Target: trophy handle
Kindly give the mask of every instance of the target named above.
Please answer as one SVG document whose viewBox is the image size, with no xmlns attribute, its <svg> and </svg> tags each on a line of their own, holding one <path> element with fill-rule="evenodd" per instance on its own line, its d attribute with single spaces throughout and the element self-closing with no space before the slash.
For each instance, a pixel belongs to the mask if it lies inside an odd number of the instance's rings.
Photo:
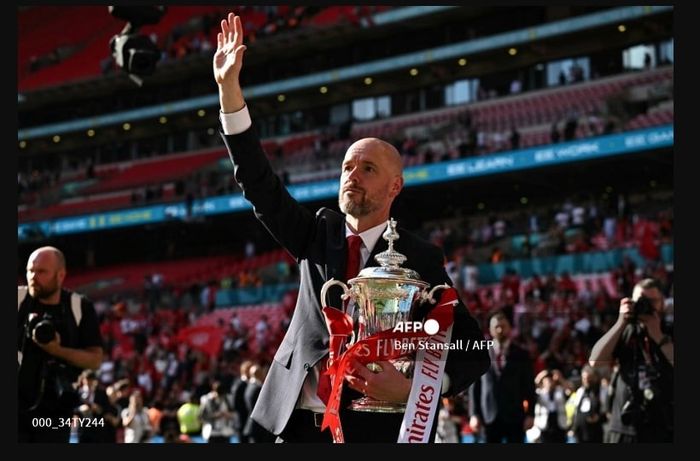
<svg viewBox="0 0 700 461">
<path fill-rule="evenodd" d="M 435 304 L 437 302 L 433 297 L 434 294 L 436 290 L 441 289 L 447 289 L 451 288 L 451 286 L 447 284 L 443 284 L 435 286 L 428 292 L 424 291 L 420 293 L 420 301 L 422 302 L 427 301 L 431 303 L 431 304 Z"/>
<path fill-rule="evenodd" d="M 332 278 L 323 284 L 321 291 L 321 299 L 322 307 L 328 307 L 326 303 L 326 298 L 327 292 L 330 287 L 335 285 L 340 286 L 343 290 L 344 294 L 340 298 L 344 301 L 353 295 L 350 289 L 346 284 L 338 280 Z M 353 331 L 350 336 L 351 336 L 350 340 L 348 344 L 353 344 L 355 340 L 355 332 Z"/>
<path fill-rule="evenodd" d="M 350 290 L 346 284 L 338 280 L 332 278 L 323 284 L 320 295 L 321 299 L 322 307 L 327 307 L 326 300 L 326 295 L 329 288 L 334 285 L 340 286 L 343 290 L 344 294 L 341 297 L 342 301 L 348 299 L 351 295 Z"/>
</svg>

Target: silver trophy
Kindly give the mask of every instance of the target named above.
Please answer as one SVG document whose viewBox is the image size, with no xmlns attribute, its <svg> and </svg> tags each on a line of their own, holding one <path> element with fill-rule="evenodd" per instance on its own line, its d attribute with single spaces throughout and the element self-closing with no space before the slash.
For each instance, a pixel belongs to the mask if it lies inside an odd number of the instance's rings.
<svg viewBox="0 0 700 461">
<path fill-rule="evenodd" d="M 381 266 L 364 268 L 356 277 L 348 281 L 349 287 L 343 282 L 332 279 L 324 284 L 321 291 L 321 299 L 325 302 L 327 291 L 332 285 L 339 285 L 344 291 L 343 300 L 352 299 L 359 311 L 357 318 L 359 326 L 357 334 L 353 333 L 349 345 L 383 331 L 392 329 L 400 322 L 410 321 L 414 304 L 425 301 L 435 303 L 433 296 L 435 290 L 450 287 L 446 284 L 435 286 L 428 292 L 429 284 L 421 280 L 419 275 L 415 270 L 399 267 L 407 260 L 406 256 L 394 250 L 394 242 L 400 238 L 396 230 L 396 222 L 392 217 L 382 237 L 388 242 L 388 249 L 374 257 Z M 352 402 L 350 408 L 357 411 L 392 413 L 404 413 L 405 403 L 381 401 L 366 396 Z M 411 359 L 394 361 L 394 366 L 406 375 L 410 372 Z M 380 365 L 371 363 L 367 367 L 375 372 L 381 369 Z"/>
</svg>

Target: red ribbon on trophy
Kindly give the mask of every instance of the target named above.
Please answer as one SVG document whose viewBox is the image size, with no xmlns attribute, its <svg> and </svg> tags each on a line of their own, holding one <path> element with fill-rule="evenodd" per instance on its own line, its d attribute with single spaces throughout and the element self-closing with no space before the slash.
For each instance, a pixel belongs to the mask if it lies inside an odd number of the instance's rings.
<svg viewBox="0 0 700 461">
<path fill-rule="evenodd" d="M 416 343 L 429 336 L 425 331 L 409 332 L 394 332 L 389 329 L 382 331 L 355 343 L 343 352 L 342 349 L 353 330 L 353 322 L 350 316 L 336 308 L 324 306 L 322 310 L 330 333 L 329 357 L 326 372 L 330 377 L 332 386 L 321 427 L 321 431 L 330 427 L 334 443 L 345 443 L 339 413 L 340 399 L 345 376 L 353 359 L 365 364 L 372 362 L 391 360 L 397 359 L 408 355 L 415 351 L 416 347 L 407 347 L 408 342 Z M 437 306 L 432 309 L 425 320 L 433 319 L 439 323 L 439 332 L 450 330 L 453 322 L 453 308 L 457 301 L 457 292 L 452 288 L 443 290 Z"/>
</svg>

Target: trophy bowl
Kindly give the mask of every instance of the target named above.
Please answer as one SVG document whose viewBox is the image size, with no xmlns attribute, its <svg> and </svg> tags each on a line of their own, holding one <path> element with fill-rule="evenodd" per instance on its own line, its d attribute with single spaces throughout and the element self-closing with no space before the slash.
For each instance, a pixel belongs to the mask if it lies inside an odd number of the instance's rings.
<svg viewBox="0 0 700 461">
<path fill-rule="evenodd" d="M 412 320 L 413 308 L 416 303 L 428 300 L 434 303 L 432 296 L 436 289 L 448 287 L 445 285 L 436 286 L 428 293 L 429 284 L 421 280 L 419 274 L 413 270 L 400 267 L 407 258 L 394 250 L 393 244 L 399 237 L 396 231 L 396 221 L 391 219 L 383 236 L 388 242 L 390 248 L 374 257 L 381 266 L 364 268 L 356 277 L 348 281 L 348 286 L 339 280 L 329 280 L 322 287 L 321 296 L 324 301 L 328 288 L 334 285 L 340 286 L 344 291 L 343 299 L 353 299 L 357 313 L 357 331 L 353 333 L 348 346 L 383 331 L 393 329 L 398 323 Z M 357 411 L 391 413 L 404 413 L 405 403 L 381 401 L 366 396 L 352 401 L 350 409 Z M 394 366 L 406 376 L 412 378 L 412 361 L 410 357 L 392 361 Z M 373 372 L 381 371 L 381 367 L 373 362 L 366 365 Z"/>
</svg>

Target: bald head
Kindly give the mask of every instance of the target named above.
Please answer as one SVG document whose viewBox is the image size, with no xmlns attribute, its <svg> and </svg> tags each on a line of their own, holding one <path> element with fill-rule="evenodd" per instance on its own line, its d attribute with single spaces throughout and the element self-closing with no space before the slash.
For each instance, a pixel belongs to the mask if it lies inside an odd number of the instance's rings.
<svg viewBox="0 0 700 461">
<path fill-rule="evenodd" d="M 403 186 L 402 167 L 402 158 L 394 146 L 378 138 L 364 138 L 355 142 L 349 147 L 343 160 L 340 182 L 339 197 L 339 207 L 352 221 L 351 226 L 358 232 L 387 220 L 393 200 L 400 192 Z"/>
<path fill-rule="evenodd" d="M 347 152 L 362 151 L 367 152 L 378 161 L 384 163 L 389 170 L 394 175 L 398 175 L 402 174 L 403 165 L 400 153 L 392 144 L 378 138 L 371 137 L 359 139 L 349 147 Z"/>
<path fill-rule="evenodd" d="M 66 272 L 65 267 L 65 259 L 63 253 L 55 247 L 46 246 L 36 249 L 30 256 L 27 261 L 26 274 L 29 293 L 32 297 L 47 304 L 57 304 L 60 299 L 60 293 Z"/>
<path fill-rule="evenodd" d="M 29 260 L 30 261 L 37 258 L 44 258 L 48 261 L 53 261 L 57 269 L 65 269 L 65 258 L 62 252 L 58 249 L 52 246 L 45 246 L 37 249 L 30 255 Z"/>
</svg>

